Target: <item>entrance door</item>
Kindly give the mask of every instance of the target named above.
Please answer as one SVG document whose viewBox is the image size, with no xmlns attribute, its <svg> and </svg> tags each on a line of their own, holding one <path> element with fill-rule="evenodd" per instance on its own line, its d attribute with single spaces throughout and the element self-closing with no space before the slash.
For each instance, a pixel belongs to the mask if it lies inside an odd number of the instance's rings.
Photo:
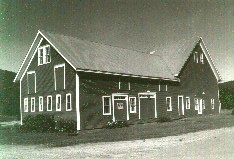
<svg viewBox="0 0 234 159">
<path fill-rule="evenodd" d="M 184 115 L 184 105 L 183 96 L 178 96 L 178 110 L 179 116 Z"/>
<path fill-rule="evenodd" d="M 112 97 L 113 101 L 114 111 L 113 110 L 114 119 L 120 121 L 125 121 L 129 120 L 128 109 L 128 95 L 113 95 Z"/>
<path fill-rule="evenodd" d="M 141 93 L 140 95 L 139 93 L 139 119 L 146 119 L 157 118 L 156 103 L 156 93 L 152 93 L 148 94 Z"/>
</svg>

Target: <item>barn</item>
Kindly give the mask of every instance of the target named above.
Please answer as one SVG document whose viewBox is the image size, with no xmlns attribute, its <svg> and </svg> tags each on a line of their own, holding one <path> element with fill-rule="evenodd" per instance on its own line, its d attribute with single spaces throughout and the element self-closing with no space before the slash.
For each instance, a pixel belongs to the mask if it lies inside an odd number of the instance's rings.
<svg viewBox="0 0 234 159">
<path fill-rule="evenodd" d="M 201 37 L 189 40 L 184 40 L 177 42 L 173 45 L 161 49 L 157 51 L 143 52 L 117 47 L 64 35 L 39 30 L 13 81 L 20 81 L 20 101 L 21 123 L 25 116 L 45 113 L 52 114 L 56 117 L 75 120 L 77 123 L 77 130 L 99 128 L 103 127 L 108 121 L 126 121 L 134 123 L 139 121 L 146 122 L 165 117 L 172 118 L 176 118 L 220 113 L 219 90 L 218 83 L 222 80 Z"/>
</svg>

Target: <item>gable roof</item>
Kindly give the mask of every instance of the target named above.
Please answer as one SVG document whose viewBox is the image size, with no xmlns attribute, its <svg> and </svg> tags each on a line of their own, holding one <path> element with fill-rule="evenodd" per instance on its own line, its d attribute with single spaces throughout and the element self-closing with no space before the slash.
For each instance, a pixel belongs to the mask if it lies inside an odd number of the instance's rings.
<svg viewBox="0 0 234 159">
<path fill-rule="evenodd" d="M 18 80 L 23 77 L 27 68 L 36 52 L 38 46 L 42 40 L 42 38 L 47 40 L 53 47 L 74 69 L 78 71 L 100 72 L 108 74 L 114 74 L 118 75 L 138 77 L 147 78 L 153 78 L 169 80 L 178 80 L 173 76 L 177 73 L 178 74 L 184 63 L 195 46 L 194 42 L 190 43 L 183 41 L 186 43 L 177 43 L 177 48 L 170 47 L 166 49 L 161 49 L 160 52 L 153 54 L 152 55 L 146 52 L 140 52 L 98 43 L 80 39 L 64 35 L 51 33 L 43 31 L 39 31 L 23 62 L 14 80 L 14 81 Z M 177 64 L 170 61 L 173 58 L 177 58 Z M 172 58 L 165 58 L 164 55 L 171 56 Z M 171 64 L 169 68 L 167 64 Z M 176 49 L 177 53 L 174 53 Z"/>
</svg>

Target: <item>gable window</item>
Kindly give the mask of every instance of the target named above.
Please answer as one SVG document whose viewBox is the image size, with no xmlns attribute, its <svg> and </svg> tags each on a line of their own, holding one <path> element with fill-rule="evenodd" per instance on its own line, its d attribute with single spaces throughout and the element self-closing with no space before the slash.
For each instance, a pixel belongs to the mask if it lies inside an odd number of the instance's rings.
<svg viewBox="0 0 234 159">
<path fill-rule="evenodd" d="M 62 95 L 58 94 L 56 96 L 56 111 L 61 111 L 61 96 Z"/>
<path fill-rule="evenodd" d="M 104 96 L 102 97 L 103 107 L 103 115 L 111 115 L 111 97 L 109 96 Z"/>
<path fill-rule="evenodd" d="M 35 112 L 35 97 L 32 97 L 31 100 L 31 112 Z"/>
<path fill-rule="evenodd" d="M 205 109 L 205 101 L 206 100 L 202 99 L 202 108 Z"/>
<path fill-rule="evenodd" d="M 194 52 L 194 62 L 198 63 L 199 59 L 198 58 L 198 53 L 196 52 Z"/>
<path fill-rule="evenodd" d="M 35 71 L 31 71 L 27 72 L 27 80 L 28 94 L 31 94 L 36 93 L 36 75 Z"/>
<path fill-rule="evenodd" d="M 211 109 L 214 109 L 214 99 L 211 99 Z"/>
<path fill-rule="evenodd" d="M 60 65 L 55 65 L 54 68 L 54 78 L 55 90 L 61 90 L 65 89 L 65 64 L 58 64 Z"/>
<path fill-rule="evenodd" d="M 172 111 L 172 108 L 171 97 L 166 97 L 166 101 L 167 111 Z"/>
<path fill-rule="evenodd" d="M 186 109 L 190 109 L 190 97 L 186 97 Z"/>
<path fill-rule="evenodd" d="M 38 65 L 41 65 L 46 64 L 51 62 L 51 56 L 50 45 L 44 45 L 46 46 L 42 46 L 38 48 Z"/>
<path fill-rule="evenodd" d="M 52 111 L 52 96 L 47 96 L 47 111 Z"/>
<path fill-rule="evenodd" d="M 130 113 L 136 113 L 136 97 L 129 97 L 130 109 Z"/>
<path fill-rule="evenodd" d="M 130 82 L 129 82 L 119 79 L 119 89 L 124 90 L 130 90 Z"/>
<path fill-rule="evenodd" d="M 24 112 L 28 112 L 28 98 L 24 98 Z"/>
<path fill-rule="evenodd" d="M 69 93 L 67 94 L 66 95 L 66 109 L 67 111 L 71 111 L 72 110 L 71 99 L 71 94 Z"/>
<path fill-rule="evenodd" d="M 43 111 L 43 97 L 41 96 L 39 96 L 39 111 Z"/>
<path fill-rule="evenodd" d="M 198 101 L 199 102 L 197 98 L 194 99 L 195 105 L 195 110 L 198 110 L 198 103 L 199 105 Z"/>
<path fill-rule="evenodd" d="M 204 60 L 203 53 L 201 53 L 200 56 L 200 63 L 203 64 L 204 64 Z"/>
</svg>

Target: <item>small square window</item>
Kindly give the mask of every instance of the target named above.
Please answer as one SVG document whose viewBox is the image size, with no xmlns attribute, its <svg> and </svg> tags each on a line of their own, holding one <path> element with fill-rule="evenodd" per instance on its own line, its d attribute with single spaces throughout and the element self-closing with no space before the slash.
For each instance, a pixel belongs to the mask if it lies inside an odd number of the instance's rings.
<svg viewBox="0 0 234 159">
<path fill-rule="evenodd" d="M 61 111 L 61 96 L 62 95 L 58 94 L 56 96 L 56 111 Z"/>
<path fill-rule="evenodd" d="M 130 109 L 130 113 L 136 113 L 136 97 L 129 97 Z"/>
<path fill-rule="evenodd" d="M 111 115 L 111 97 L 109 96 L 104 96 L 102 97 L 103 105 L 103 115 Z"/>
<path fill-rule="evenodd" d="M 124 103 L 117 103 L 117 108 L 120 109 L 124 109 L 123 104 Z"/>
</svg>

